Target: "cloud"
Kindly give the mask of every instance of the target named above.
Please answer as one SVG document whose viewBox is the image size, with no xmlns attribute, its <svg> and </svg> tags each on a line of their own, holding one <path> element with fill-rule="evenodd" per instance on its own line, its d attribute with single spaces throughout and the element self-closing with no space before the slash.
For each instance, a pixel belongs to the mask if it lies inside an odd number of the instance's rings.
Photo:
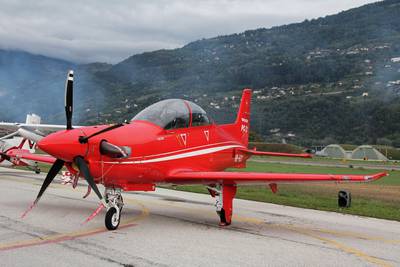
<svg viewBox="0 0 400 267">
<path fill-rule="evenodd" d="M 368 3 L 373 2 L 369 0 L 250 0 L 245 1 L 233 0 L 163 0 L 153 1 L 139 0 L 101 1 L 93 0 L 81 1 L 75 0 L 65 1 L 43 0 L 39 1 L 29 0 L 0 0 L 0 48 L 7 49 L 17 49 L 81 63 L 98 61 L 103 62 L 115 63 L 133 54 L 165 48 L 176 48 L 198 39 L 234 33 L 256 28 L 276 26 L 332 14 Z"/>
</svg>

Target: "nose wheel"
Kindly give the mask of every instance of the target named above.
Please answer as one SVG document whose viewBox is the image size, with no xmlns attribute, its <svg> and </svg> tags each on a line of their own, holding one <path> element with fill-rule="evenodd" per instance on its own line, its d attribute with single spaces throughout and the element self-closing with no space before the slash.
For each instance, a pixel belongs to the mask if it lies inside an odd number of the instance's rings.
<svg viewBox="0 0 400 267">
<path fill-rule="evenodd" d="M 114 207 L 112 207 L 108 209 L 108 210 L 105 217 L 105 225 L 108 230 L 116 230 L 118 227 L 120 223 L 120 219 L 121 215 L 120 211 L 118 211 L 118 209 Z"/>
<path fill-rule="evenodd" d="M 121 212 L 124 204 L 120 189 L 108 188 L 106 188 L 105 197 L 107 205 L 107 212 L 105 218 L 105 225 L 108 230 L 116 230 L 120 224 Z"/>
</svg>

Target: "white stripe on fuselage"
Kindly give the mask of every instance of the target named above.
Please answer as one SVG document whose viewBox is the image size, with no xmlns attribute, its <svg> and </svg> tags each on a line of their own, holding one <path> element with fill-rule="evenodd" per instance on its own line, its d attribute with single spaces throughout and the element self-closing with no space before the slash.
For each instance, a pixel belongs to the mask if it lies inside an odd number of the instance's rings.
<svg viewBox="0 0 400 267">
<path fill-rule="evenodd" d="M 161 157 L 152 159 L 144 160 L 130 161 L 114 162 L 116 161 L 109 162 L 105 162 L 103 163 L 110 164 L 136 164 L 153 163 L 172 160 L 180 159 L 185 158 L 209 154 L 233 148 L 245 148 L 244 146 L 240 145 L 227 145 L 225 146 L 221 146 L 203 149 L 178 154 L 169 156 Z"/>
<path fill-rule="evenodd" d="M 176 150 L 168 152 L 150 155 L 151 156 L 144 156 L 147 158 L 156 158 L 162 156 L 168 156 L 174 154 L 178 154 L 181 152 L 192 151 L 203 148 L 203 149 L 206 148 L 217 147 L 223 145 L 240 145 L 239 143 L 230 141 L 225 141 L 227 142 L 222 142 L 211 144 L 204 145 L 193 147 L 186 148 L 184 149 Z M 139 158 L 138 156 L 137 158 Z"/>
</svg>

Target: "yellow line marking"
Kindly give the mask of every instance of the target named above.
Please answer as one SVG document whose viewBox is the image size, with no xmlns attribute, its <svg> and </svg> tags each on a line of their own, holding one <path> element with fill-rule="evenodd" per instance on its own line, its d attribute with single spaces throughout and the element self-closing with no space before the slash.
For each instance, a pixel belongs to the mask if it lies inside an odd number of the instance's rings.
<svg viewBox="0 0 400 267">
<path fill-rule="evenodd" d="M 400 244 L 400 240 L 393 239 L 393 240 L 375 236 L 366 235 L 359 233 L 352 232 L 346 231 L 340 231 L 332 230 L 317 228 L 314 228 L 310 229 L 306 229 L 306 230 L 310 230 L 314 232 L 320 232 L 318 233 L 328 234 L 339 237 L 351 237 L 363 240 L 370 241 L 378 241 L 389 244 Z M 238 216 L 234 216 L 234 219 L 241 222 L 245 222 L 257 224 L 265 224 L 265 222 L 256 218 Z M 280 224 L 270 224 L 269 227 L 285 227 L 288 225 Z M 295 226 L 290 226 L 291 228 L 295 228 L 301 230 L 305 230 L 305 229 L 301 227 Z"/>
<path fill-rule="evenodd" d="M 270 225 L 266 225 L 264 221 L 256 218 L 248 217 L 243 217 L 238 215 L 234 215 L 234 220 L 241 222 L 250 223 L 270 228 L 270 227 L 274 227 L 281 228 L 293 231 L 301 234 L 306 235 L 330 244 L 342 251 L 355 256 L 361 259 L 379 266 L 386 267 L 394 266 L 388 262 L 367 254 L 355 248 L 350 247 L 342 244 L 334 240 L 323 237 L 312 232 L 322 232 L 325 230 L 319 229 L 311 229 L 307 230 L 302 228 L 293 226 L 280 224 Z M 156 203 L 159 205 L 176 207 L 194 212 L 192 211 L 196 210 L 200 210 L 204 213 L 211 213 L 203 209 L 186 207 L 170 204 L 160 201 L 154 200 L 146 201 L 146 203 Z M 380 238 L 369 238 L 366 236 L 359 235 L 350 233 L 351 232 L 345 232 L 344 234 L 348 236 L 366 239 L 372 241 L 381 241 L 386 239 Z M 338 235 L 335 235 L 336 231 L 332 231 L 326 230 L 326 233 L 338 236 L 343 236 L 343 233 L 338 232 L 337 231 Z M 391 242 L 386 242 L 392 244 L 393 242 L 398 240 L 385 240 Z"/>
<path fill-rule="evenodd" d="M 368 262 L 375 264 L 379 266 L 388 267 L 393 265 L 385 261 L 369 255 L 359 250 L 342 244 L 334 240 L 323 237 L 314 233 L 315 232 L 319 232 L 326 233 L 339 236 L 335 234 L 338 233 L 342 237 L 342 233 L 334 231 L 328 231 L 330 230 L 325 231 L 320 229 L 311 229 L 307 230 L 299 227 L 287 225 L 279 224 L 277 225 L 268 225 L 268 227 L 274 227 L 283 228 L 320 240 L 330 244 L 347 253 L 352 254 Z M 236 218 L 238 221 L 254 223 L 258 225 L 266 226 L 264 221 L 254 218 L 249 218 L 237 216 Z M 357 237 L 359 238 L 361 236 L 353 235 L 349 235 L 348 236 L 346 232 L 346 236 Z M 367 240 L 380 241 L 382 240 L 377 238 L 372 239 Z"/>
<path fill-rule="evenodd" d="M 54 234 L 32 239 L 0 244 L 0 251 L 9 249 L 46 244 L 54 242 L 60 242 L 74 239 L 76 238 L 88 236 L 99 233 L 106 233 L 107 231 L 104 227 L 98 227 L 90 229 L 74 231 L 67 233 Z M 127 202 L 138 205 L 141 209 L 141 213 L 139 215 L 121 222 L 120 228 L 131 226 L 135 222 L 143 219 L 149 215 L 149 211 L 141 202 L 134 200 L 129 199 Z"/>
<path fill-rule="evenodd" d="M 312 232 L 317 232 L 334 235 L 335 236 L 347 237 L 351 237 L 364 240 L 373 241 L 379 241 L 390 244 L 400 244 L 400 240 L 393 240 L 375 236 L 365 235 L 358 233 L 346 231 L 338 231 L 318 228 L 308 229 L 314 231 Z M 182 209 L 191 210 L 200 210 L 204 213 L 213 215 L 216 213 L 204 209 L 187 207 L 179 206 L 181 202 L 177 203 L 170 203 L 162 201 L 156 200 L 146 200 L 146 204 L 154 203 L 160 205 L 172 207 L 178 207 Z M 234 214 L 232 219 L 235 221 L 247 223 L 260 224 L 265 224 L 265 221 L 252 217 L 247 217 Z M 284 227 L 287 225 L 281 224 L 269 224 L 268 227 Z M 296 227 L 301 230 L 305 228 Z M 193 204 L 191 203 L 185 203 L 188 204 Z"/>
<path fill-rule="evenodd" d="M 323 237 L 314 233 L 317 232 L 334 235 L 335 236 L 345 236 L 368 240 L 373 241 L 380 241 L 391 244 L 396 244 L 400 243 L 400 240 L 387 240 L 383 238 L 377 237 L 373 237 L 350 232 L 343 232 L 320 229 L 312 229 L 308 230 L 293 226 L 285 225 L 268 225 L 268 227 L 279 227 L 287 229 L 301 234 L 306 235 L 330 244 L 341 250 L 345 252 L 353 255 L 368 262 L 375 264 L 379 266 L 388 267 L 392 265 L 386 261 L 377 258 L 369 255 L 359 250 L 342 244 L 334 240 Z M 241 222 L 246 222 L 264 226 L 267 226 L 264 221 L 256 218 L 238 216 L 236 215 L 234 219 Z M 176 207 L 193 211 L 195 209 L 191 208 L 184 207 L 177 205 L 168 204 L 162 201 L 146 201 L 146 203 L 156 203 L 160 205 Z M 72 235 L 80 235 L 84 234 L 88 232 L 94 232 L 99 230 L 100 228 L 90 230 L 68 233 Z M 139 217 L 144 217 L 148 216 L 149 212 L 147 208 L 143 205 L 139 204 L 142 208 L 142 213 Z M 53 239 L 60 238 L 60 235 L 48 236 Z M 53 186 L 65 188 L 64 185 L 53 184 Z M 128 198 L 128 202 L 135 202 L 134 200 Z M 200 210 L 204 212 L 204 209 L 195 208 L 196 210 Z M 16 181 L 22 182 L 23 181 L 19 180 L 24 178 L 20 178 Z M 43 243 L 43 238 L 39 240 Z M 136 202 L 136 204 L 140 203 L 141 202 Z M 67 234 L 60 234 L 63 235 L 69 235 Z M 2 247 L 0 244 L 0 250 Z"/>
<path fill-rule="evenodd" d="M 317 229 L 312 229 L 313 231 L 323 233 L 332 235 L 336 236 L 347 237 L 351 237 L 364 240 L 374 241 L 378 241 L 389 244 L 400 244 L 400 240 L 389 240 L 381 237 L 377 237 L 366 235 L 356 233 L 345 231 L 341 232 L 339 231 L 331 230 L 316 228 Z"/>
<path fill-rule="evenodd" d="M 394 266 L 388 262 L 369 255 L 359 250 L 342 244 L 334 240 L 330 239 L 317 235 L 311 231 L 303 230 L 301 230 L 288 226 L 287 229 L 306 235 L 325 242 L 330 244 L 347 253 L 352 254 L 368 262 L 378 265 L 378 266 L 387 267 Z"/>
</svg>

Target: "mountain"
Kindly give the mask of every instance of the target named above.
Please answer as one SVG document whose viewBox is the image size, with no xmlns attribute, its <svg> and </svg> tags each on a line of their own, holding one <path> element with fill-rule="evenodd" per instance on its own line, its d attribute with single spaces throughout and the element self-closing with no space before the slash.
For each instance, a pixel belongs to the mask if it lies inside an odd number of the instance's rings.
<svg viewBox="0 0 400 267">
<path fill-rule="evenodd" d="M 0 64 L 0 100 L 6 98 L 8 90 L 1 89 L 5 84 L 17 92 L 28 90 L 41 93 L 35 104 L 35 112 L 44 112 L 48 120 L 63 121 L 63 105 L 55 108 L 60 98 L 67 67 L 74 67 L 76 71 L 76 105 L 77 123 L 111 122 L 130 118 L 148 104 L 167 97 L 181 97 L 190 99 L 200 104 L 219 122 L 232 121 L 242 88 L 249 87 L 254 89 L 254 104 L 252 110 L 252 128 L 269 141 L 279 141 L 283 138 L 292 138 L 292 142 L 307 145 L 329 142 L 352 143 L 375 143 L 400 145 L 400 1 L 389 0 L 367 5 L 322 18 L 266 29 L 250 30 L 242 33 L 195 41 L 179 49 L 157 51 L 134 55 L 113 66 L 97 63 L 81 66 L 41 57 L 39 66 L 30 65 L 26 72 L 37 71 L 42 80 L 16 79 L 16 84 L 4 82 L 3 68 L 9 68 Z M 18 67 L 6 71 L 18 72 Z M 5 117 L 0 107 L 0 119 Z M 49 72 L 43 66 L 52 66 Z M 12 106 L 18 106 L 16 99 Z M 8 77 L 15 76 L 10 72 Z"/>
<path fill-rule="evenodd" d="M 27 113 L 33 112 L 42 116 L 43 121 L 62 123 L 64 116 L 64 90 L 66 74 L 71 69 L 75 70 L 75 99 L 78 109 L 76 113 L 78 120 L 81 113 L 81 108 L 86 110 L 98 104 L 98 108 L 102 108 L 101 104 L 104 103 L 101 85 L 97 85 L 94 74 L 100 71 L 107 71 L 112 65 L 101 63 L 96 63 L 81 65 L 66 61 L 28 53 L 21 51 L 12 51 L 0 50 L 0 120 L 9 121 L 24 121 Z"/>
</svg>

